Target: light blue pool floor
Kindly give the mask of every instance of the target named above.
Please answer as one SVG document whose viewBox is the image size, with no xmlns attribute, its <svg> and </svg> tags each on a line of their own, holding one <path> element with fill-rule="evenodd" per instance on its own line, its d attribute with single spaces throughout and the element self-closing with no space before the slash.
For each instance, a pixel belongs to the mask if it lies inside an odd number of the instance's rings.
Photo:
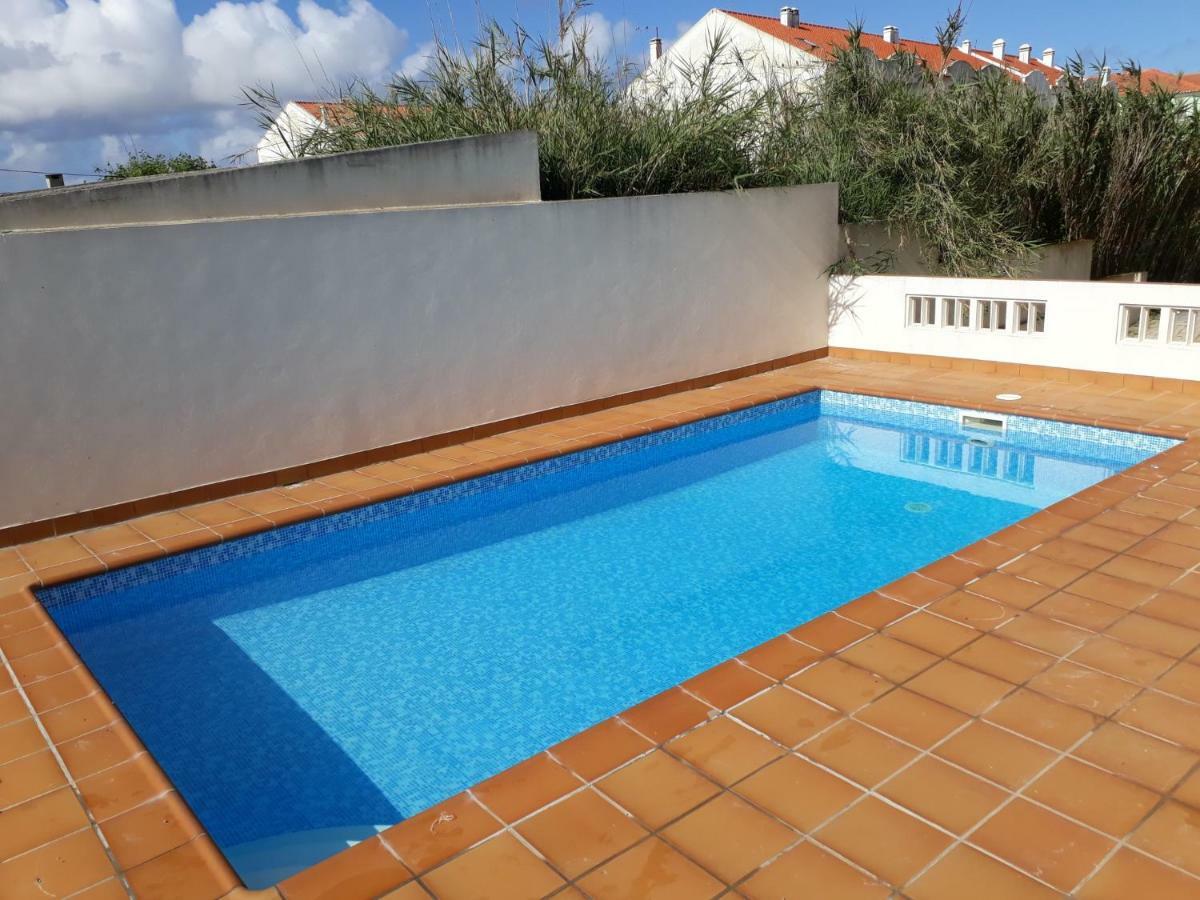
<svg viewBox="0 0 1200 900">
<path fill-rule="evenodd" d="M 264 552 L 71 602 L 47 605 L 77 649 L 222 848 L 311 829 L 391 824 L 762 641 L 991 533 L 1130 464 L 1129 451 L 1114 459 L 1099 444 L 1073 456 L 1009 448 L 979 448 L 943 425 L 920 428 L 825 414 L 810 402 L 731 425 Z"/>
</svg>

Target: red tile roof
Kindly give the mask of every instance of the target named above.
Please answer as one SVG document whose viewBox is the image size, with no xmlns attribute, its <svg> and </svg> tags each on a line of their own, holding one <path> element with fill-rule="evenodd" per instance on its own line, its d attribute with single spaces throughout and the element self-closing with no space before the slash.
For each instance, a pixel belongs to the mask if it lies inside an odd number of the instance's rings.
<svg viewBox="0 0 1200 900">
<path fill-rule="evenodd" d="M 725 10 L 721 10 L 724 14 L 824 60 L 832 60 L 837 50 L 848 48 L 849 29 L 801 22 L 795 27 L 784 26 L 777 18 Z M 945 59 L 938 44 L 902 38 L 895 44 L 885 41 L 881 35 L 863 32 L 860 45 L 882 59 L 887 59 L 900 50 L 917 56 L 926 67 L 939 71 L 951 62 L 960 61 L 978 70 L 987 64 L 954 48 Z"/>
<path fill-rule="evenodd" d="M 295 104 L 317 120 L 336 126 L 353 121 L 353 110 L 351 104 L 337 101 L 315 101 L 295 100 Z M 406 107 L 379 104 L 377 108 L 381 111 L 394 110 L 395 115 L 403 117 Z"/>
<path fill-rule="evenodd" d="M 1111 77 L 1121 90 L 1140 89 L 1147 94 L 1154 86 L 1171 93 L 1185 93 L 1200 92 L 1200 73 L 1172 73 L 1154 68 L 1141 69 L 1140 84 L 1136 82 L 1134 76 L 1128 72 L 1114 73 Z"/>
</svg>

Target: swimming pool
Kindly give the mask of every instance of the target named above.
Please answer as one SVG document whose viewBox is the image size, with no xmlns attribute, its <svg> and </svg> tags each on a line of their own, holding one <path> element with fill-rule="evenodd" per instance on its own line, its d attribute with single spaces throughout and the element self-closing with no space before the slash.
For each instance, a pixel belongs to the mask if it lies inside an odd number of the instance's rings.
<svg viewBox="0 0 1200 900">
<path fill-rule="evenodd" d="M 829 392 L 813 392 L 763 406 L 40 591 L 49 612 L 250 886 L 268 884 L 380 826 L 391 824 L 673 684 L 996 530 L 1174 444 L 1167 439 L 1031 419 L 963 422 L 958 409 Z"/>
</svg>

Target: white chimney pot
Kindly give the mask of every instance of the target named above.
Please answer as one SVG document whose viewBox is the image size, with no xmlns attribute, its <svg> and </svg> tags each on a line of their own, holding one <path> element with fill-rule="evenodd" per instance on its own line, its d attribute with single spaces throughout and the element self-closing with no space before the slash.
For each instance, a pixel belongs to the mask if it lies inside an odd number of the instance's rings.
<svg viewBox="0 0 1200 900">
<path fill-rule="evenodd" d="M 1031 61 L 1032 47 L 1029 43 L 1024 43 L 1020 45 L 1018 53 L 1020 61 L 1024 63 L 1028 63 Z"/>
<path fill-rule="evenodd" d="M 1041 59 L 1043 64 L 1050 67 L 1054 66 L 1055 51 L 1054 48 L 1047 48 L 1043 51 Z"/>
<path fill-rule="evenodd" d="M 997 39 L 993 41 L 992 48 L 992 54 L 995 59 L 999 60 L 1003 60 L 1005 55 L 1005 39 Z"/>
<path fill-rule="evenodd" d="M 663 43 L 661 38 L 657 36 L 650 40 L 650 52 L 649 56 L 652 63 L 662 58 L 663 54 Z"/>
<path fill-rule="evenodd" d="M 795 7 L 780 7 L 780 23 L 786 27 L 798 27 L 799 23 L 799 10 Z"/>
<path fill-rule="evenodd" d="M 888 25 L 883 29 L 882 36 L 884 41 L 893 44 L 898 44 L 899 40 L 899 29 L 893 25 Z"/>
<path fill-rule="evenodd" d="M 969 39 L 965 39 L 960 43 L 960 48 L 963 53 L 970 53 L 972 49 L 972 43 Z"/>
</svg>

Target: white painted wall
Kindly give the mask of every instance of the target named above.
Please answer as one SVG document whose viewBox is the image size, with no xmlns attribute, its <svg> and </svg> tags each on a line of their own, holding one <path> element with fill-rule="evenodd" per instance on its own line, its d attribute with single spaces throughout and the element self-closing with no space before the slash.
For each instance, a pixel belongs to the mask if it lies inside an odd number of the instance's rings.
<svg viewBox="0 0 1200 900">
<path fill-rule="evenodd" d="M 1151 305 L 1166 308 L 1200 308 L 1200 285 L 1144 284 L 1079 281 L 1048 281 L 891 276 L 835 277 L 830 285 L 830 347 L 965 358 L 1167 378 L 1200 379 L 1200 344 L 1173 346 L 1163 340 L 1141 343 L 1120 338 L 1119 315 L 1121 304 Z M 906 297 L 910 295 L 1046 301 L 1045 334 L 1029 335 L 908 326 Z"/>
<path fill-rule="evenodd" d="M 460 204 L 537 201 L 541 200 L 537 137 L 533 132 L 516 132 L 328 155 L 261 165 L 138 178 L 11 195 L 0 198 L 0 231 L 122 224 L 158 223 L 243 216 L 290 215 L 324 212 Z"/>
<path fill-rule="evenodd" d="M 293 101 L 284 105 L 270 126 L 265 129 L 256 146 L 257 163 L 265 163 L 297 158 L 297 153 L 319 128 L 325 127 L 324 123 Z"/>
<path fill-rule="evenodd" d="M 559 406 L 699 376 L 825 346 L 828 289 L 823 270 L 838 257 L 836 185 L 740 192 L 234 220 L 0 234 L 0 418 L 6 430 L 0 453 L 0 526 L 21 523 L 304 463 Z"/>
<path fill-rule="evenodd" d="M 827 64 L 818 57 L 804 52 L 716 9 L 712 9 L 681 36 L 659 60 L 652 62 L 630 88 L 634 96 L 656 102 L 687 99 L 695 93 L 696 77 L 717 48 L 721 49 L 711 69 L 713 84 L 732 86 L 740 94 L 760 92 L 768 83 L 803 90 L 807 84 L 823 74 Z"/>
</svg>

